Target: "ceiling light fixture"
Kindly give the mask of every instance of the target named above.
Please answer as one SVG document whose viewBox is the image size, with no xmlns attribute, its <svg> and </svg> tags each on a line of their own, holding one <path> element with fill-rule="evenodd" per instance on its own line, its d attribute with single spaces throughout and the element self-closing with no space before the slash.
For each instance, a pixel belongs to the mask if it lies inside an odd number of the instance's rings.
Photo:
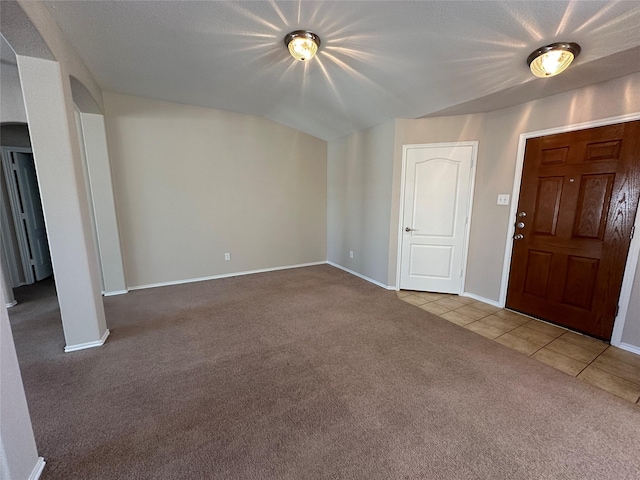
<svg viewBox="0 0 640 480">
<path fill-rule="evenodd" d="M 304 30 L 297 30 L 285 35 L 284 42 L 293 58 L 299 61 L 306 61 L 314 57 L 321 43 L 320 38 L 314 33 Z"/>
<path fill-rule="evenodd" d="M 576 43 L 564 42 L 555 43 L 542 47 L 531 53 L 527 59 L 527 63 L 535 76 L 543 78 L 550 77 L 558 74 L 567 69 L 574 59 L 580 53 L 581 47 Z"/>
</svg>

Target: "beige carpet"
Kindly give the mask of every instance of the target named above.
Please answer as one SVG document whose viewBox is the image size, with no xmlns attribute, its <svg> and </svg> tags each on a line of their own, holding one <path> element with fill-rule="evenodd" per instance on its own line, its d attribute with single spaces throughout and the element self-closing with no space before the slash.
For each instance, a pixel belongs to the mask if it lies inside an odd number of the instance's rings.
<svg viewBox="0 0 640 480">
<path fill-rule="evenodd" d="M 329 266 L 319 266 L 140 291 L 105 299 L 111 336 L 104 347 L 66 354 L 55 300 L 31 300 L 29 289 L 16 292 L 21 304 L 10 313 L 39 451 L 48 461 L 42 479 L 439 479 L 637 479 L 640 468 L 640 408 L 397 299 L 396 295 Z"/>
</svg>

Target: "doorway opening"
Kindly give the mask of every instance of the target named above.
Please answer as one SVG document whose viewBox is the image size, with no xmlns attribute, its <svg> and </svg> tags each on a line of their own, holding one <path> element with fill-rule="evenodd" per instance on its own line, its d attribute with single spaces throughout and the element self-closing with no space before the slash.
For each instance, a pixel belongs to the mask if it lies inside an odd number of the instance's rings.
<svg viewBox="0 0 640 480">
<path fill-rule="evenodd" d="M 38 185 L 33 154 L 30 148 L 2 146 L 1 152 L 3 176 L 2 191 L 3 205 L 2 209 L 3 245 L 9 271 L 12 287 L 32 284 L 52 276 L 53 272 L 42 205 Z"/>
<path fill-rule="evenodd" d="M 18 310 L 30 309 L 30 305 L 43 304 L 52 304 L 54 309 L 58 307 L 53 278 L 53 271 L 33 154 L 31 150 L 27 124 L 2 124 L 2 145 L 0 149 L 0 195 L 2 201 L 0 207 L 0 253 L 3 257 L 2 263 L 10 297 L 6 299 L 10 317 Z"/>
</svg>

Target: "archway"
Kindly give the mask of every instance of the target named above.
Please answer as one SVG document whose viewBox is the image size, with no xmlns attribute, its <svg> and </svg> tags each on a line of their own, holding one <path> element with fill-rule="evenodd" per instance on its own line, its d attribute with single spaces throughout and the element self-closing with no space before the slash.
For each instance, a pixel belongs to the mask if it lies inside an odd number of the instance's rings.
<svg viewBox="0 0 640 480">
<path fill-rule="evenodd" d="M 65 352 L 100 345 L 105 341 L 108 334 L 102 301 L 96 248 L 93 242 L 86 188 L 82 173 L 82 160 L 76 132 L 70 76 L 64 65 L 58 62 L 21 6 L 15 1 L 2 2 L 2 33 L 15 54 L 29 127 L 45 218 L 46 222 L 65 339 Z"/>
</svg>

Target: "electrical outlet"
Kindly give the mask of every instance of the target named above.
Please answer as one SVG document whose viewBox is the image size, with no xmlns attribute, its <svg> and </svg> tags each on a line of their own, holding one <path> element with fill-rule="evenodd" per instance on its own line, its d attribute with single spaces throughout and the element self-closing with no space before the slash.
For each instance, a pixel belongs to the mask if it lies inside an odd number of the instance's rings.
<svg viewBox="0 0 640 480">
<path fill-rule="evenodd" d="M 354 252 L 352 251 L 349 252 L 349 257 L 352 258 L 354 258 Z"/>
<path fill-rule="evenodd" d="M 497 198 L 497 205 L 509 205 L 510 195 L 508 194 L 499 194 Z"/>
<path fill-rule="evenodd" d="M 225 256 L 225 260 L 228 261 L 232 258 L 231 257 L 230 253 L 225 253 L 224 256 Z"/>
</svg>

